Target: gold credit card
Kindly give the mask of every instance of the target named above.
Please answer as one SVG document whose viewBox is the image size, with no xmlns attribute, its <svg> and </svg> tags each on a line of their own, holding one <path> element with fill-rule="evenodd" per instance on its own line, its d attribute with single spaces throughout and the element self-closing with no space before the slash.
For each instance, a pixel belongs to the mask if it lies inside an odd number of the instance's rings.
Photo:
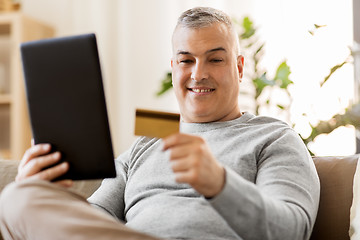
<svg viewBox="0 0 360 240">
<path fill-rule="evenodd" d="M 136 109 L 135 130 L 135 135 L 142 136 L 161 138 L 165 137 L 174 133 L 179 132 L 180 122 L 180 115 L 175 113 L 164 112 L 148 110 L 140 109 Z"/>
</svg>

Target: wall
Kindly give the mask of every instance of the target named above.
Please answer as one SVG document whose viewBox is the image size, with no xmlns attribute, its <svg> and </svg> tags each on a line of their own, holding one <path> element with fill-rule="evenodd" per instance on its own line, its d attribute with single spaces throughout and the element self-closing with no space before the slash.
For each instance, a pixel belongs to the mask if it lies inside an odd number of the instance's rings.
<svg viewBox="0 0 360 240">
<path fill-rule="evenodd" d="M 249 14 L 259 28 L 262 39 L 266 41 L 266 54 L 263 60 L 264 67 L 272 74 L 276 65 L 286 58 L 292 70 L 291 78 L 295 82 L 297 90 L 294 101 L 296 109 L 293 115 L 301 119 L 301 112 L 308 112 L 313 123 L 320 119 L 325 119 L 344 108 L 351 100 L 353 89 L 353 70 L 350 65 L 337 74 L 327 87 L 327 94 L 319 90 L 318 83 L 328 72 L 331 66 L 342 61 L 347 52 L 347 46 L 352 45 L 352 31 L 351 0 L 319 0 L 315 1 L 275 0 L 150 0 L 23 0 L 23 11 L 27 14 L 55 26 L 58 36 L 62 36 L 90 32 L 97 33 L 99 48 L 103 71 L 110 118 L 116 155 L 130 146 L 134 139 L 133 133 L 134 111 L 136 107 L 173 111 L 178 110 L 175 98 L 171 92 L 158 99 L 154 96 L 160 85 L 160 80 L 170 68 L 171 48 L 171 35 L 178 16 L 182 11 L 195 6 L 210 6 L 222 9 L 238 19 Z M 341 149 L 342 151 L 325 152 L 329 143 L 324 140 L 317 148 L 319 154 L 346 154 L 354 151 L 351 140 L 346 145 L 332 149 Z M 314 23 L 328 25 L 327 30 L 321 31 L 314 38 L 309 35 L 308 30 L 312 28 Z M 353 129 L 345 129 L 340 135 L 352 139 Z M 306 134 L 307 126 L 297 127 Z M 317 98 L 305 98 L 304 95 L 308 96 L 313 95 Z M 318 110 L 326 108 L 323 114 Z"/>
</svg>

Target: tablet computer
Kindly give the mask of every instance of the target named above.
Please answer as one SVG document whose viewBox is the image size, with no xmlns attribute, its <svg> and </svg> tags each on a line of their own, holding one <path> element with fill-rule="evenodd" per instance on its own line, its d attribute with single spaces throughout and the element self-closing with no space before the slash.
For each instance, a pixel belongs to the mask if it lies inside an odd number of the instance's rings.
<svg viewBox="0 0 360 240">
<path fill-rule="evenodd" d="M 84 34 L 75 36 L 56 38 L 27 42 L 20 45 L 29 114 L 33 137 L 35 144 L 42 143 L 50 143 L 53 151 L 60 151 L 62 155 L 61 162 L 65 161 L 69 163 L 70 167 L 69 171 L 58 179 L 71 179 L 75 180 L 108 178 L 116 176 L 114 157 L 103 86 L 100 64 L 95 34 Z"/>
</svg>

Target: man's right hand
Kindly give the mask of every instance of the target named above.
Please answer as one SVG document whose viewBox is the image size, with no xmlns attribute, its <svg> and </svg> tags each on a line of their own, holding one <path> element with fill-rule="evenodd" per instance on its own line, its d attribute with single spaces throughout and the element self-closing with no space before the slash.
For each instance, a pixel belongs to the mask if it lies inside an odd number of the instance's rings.
<svg viewBox="0 0 360 240">
<path fill-rule="evenodd" d="M 60 152 L 49 153 L 51 149 L 51 144 L 38 144 L 36 145 L 32 145 L 25 153 L 19 165 L 18 169 L 18 173 L 15 180 L 18 182 L 28 178 L 38 179 L 51 181 L 67 172 L 69 168 L 69 164 L 66 162 L 56 165 L 50 168 L 47 167 L 51 166 L 59 162 L 61 158 Z M 62 180 L 54 183 L 61 185 L 65 187 L 69 187 L 73 184 L 72 180 Z M 48 169 L 43 170 L 44 168 Z"/>
</svg>

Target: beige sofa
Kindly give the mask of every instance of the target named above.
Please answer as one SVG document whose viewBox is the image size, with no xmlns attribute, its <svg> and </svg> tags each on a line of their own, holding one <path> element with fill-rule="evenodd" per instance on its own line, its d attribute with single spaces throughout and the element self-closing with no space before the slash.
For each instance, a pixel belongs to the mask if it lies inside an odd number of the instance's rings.
<svg viewBox="0 0 360 240">
<path fill-rule="evenodd" d="M 350 239 L 349 233 L 350 219 L 350 210 L 353 200 L 353 183 L 354 175 L 359 157 L 360 155 L 351 155 L 353 156 L 341 157 L 314 157 L 314 161 L 319 175 L 321 186 L 321 192 L 318 216 L 315 224 L 311 240 L 345 240 Z M 18 161 L 0 160 L 0 193 L 5 185 L 13 181 L 17 171 Z M 85 197 L 89 196 L 100 186 L 100 181 L 79 181 L 75 183 L 74 190 L 75 190 Z"/>
<path fill-rule="evenodd" d="M 349 229 L 350 225 L 350 209 L 353 203 L 353 188 L 354 176 L 360 155 L 351 155 L 353 156 L 339 157 L 314 157 L 314 161 L 319 175 L 321 187 L 319 208 L 317 217 L 311 238 L 311 240 L 346 240 L 350 239 Z M 360 240 L 360 239 L 351 238 L 351 240 Z"/>
</svg>

